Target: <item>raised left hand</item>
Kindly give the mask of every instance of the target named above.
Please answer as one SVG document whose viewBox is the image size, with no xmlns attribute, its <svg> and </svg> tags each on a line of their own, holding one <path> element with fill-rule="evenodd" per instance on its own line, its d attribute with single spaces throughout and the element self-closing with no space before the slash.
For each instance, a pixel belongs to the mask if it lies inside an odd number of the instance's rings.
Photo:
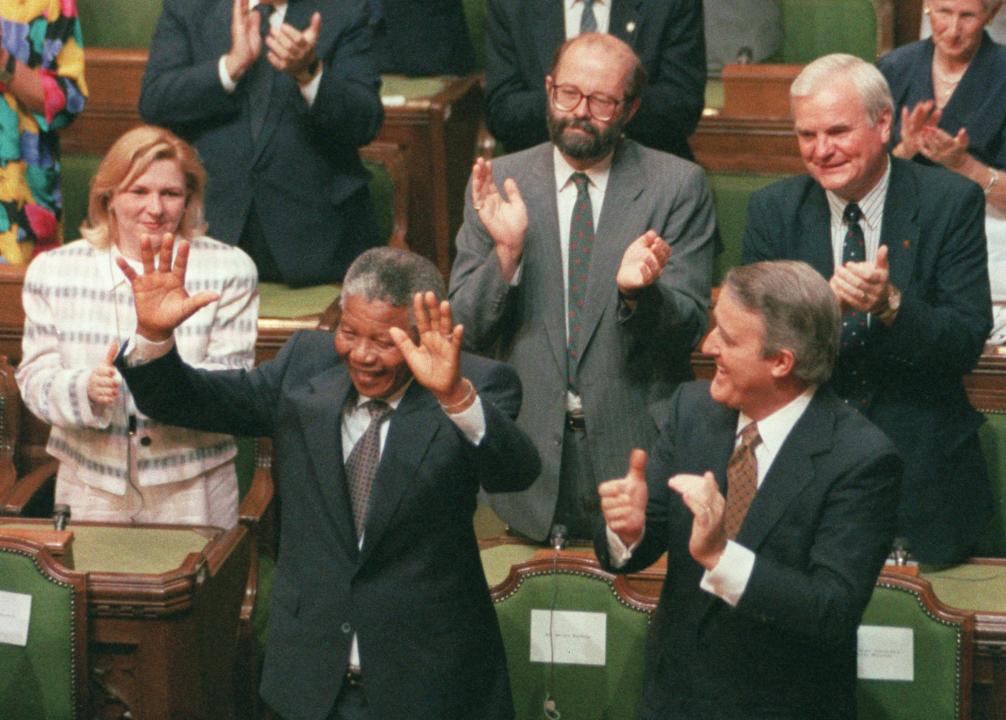
<svg viewBox="0 0 1006 720">
<path fill-rule="evenodd" d="M 656 282 L 671 256 L 671 247 L 653 230 L 649 230 L 631 243 L 624 253 L 616 277 L 616 283 L 620 292 L 629 296 Z"/>
<path fill-rule="evenodd" d="M 316 48 L 321 26 L 321 15 L 316 11 L 312 16 L 308 27 L 301 31 L 288 24 L 284 23 L 278 28 L 271 31 L 266 39 L 267 59 L 277 70 L 288 74 L 295 78 L 309 74 L 308 70 L 316 58 Z"/>
<path fill-rule="evenodd" d="M 464 399 L 467 388 L 460 375 L 460 353 L 463 335 L 463 325 L 453 325 L 450 304 L 445 300 L 438 303 L 433 292 L 415 293 L 413 307 L 419 343 L 415 344 L 406 332 L 400 328 L 392 327 L 388 331 L 417 381 L 432 392 L 442 405 L 451 406 Z"/>
<path fill-rule="evenodd" d="M 675 475 L 668 480 L 668 487 L 679 493 L 685 504 L 693 514 L 693 522 L 689 545 L 689 553 L 699 564 L 709 570 L 715 567 L 725 549 L 727 540 L 724 523 L 725 501 L 711 472 L 707 471 L 704 475 L 684 474 Z"/>
</svg>

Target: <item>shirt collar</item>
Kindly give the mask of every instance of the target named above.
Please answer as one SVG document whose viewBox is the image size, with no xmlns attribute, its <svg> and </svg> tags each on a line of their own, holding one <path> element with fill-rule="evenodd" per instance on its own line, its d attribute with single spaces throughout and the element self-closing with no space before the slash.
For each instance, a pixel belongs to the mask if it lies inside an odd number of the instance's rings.
<svg viewBox="0 0 1006 720">
<path fill-rule="evenodd" d="M 759 436 L 764 447 L 774 457 L 779 450 L 791 431 L 810 403 L 817 388 L 816 384 L 812 385 L 799 395 L 784 406 L 757 422 Z M 754 420 L 741 411 L 738 417 L 736 432 L 738 436 L 741 430 Z"/>
<path fill-rule="evenodd" d="M 884 202 L 889 184 L 892 164 L 888 156 L 886 170 L 881 178 L 874 187 L 865 194 L 858 204 L 863 215 L 863 219 L 868 227 L 872 230 L 879 231 L 881 224 L 883 213 Z M 831 219 L 833 225 L 842 223 L 844 211 L 849 202 L 841 198 L 832 191 L 827 190 L 826 194 L 829 206 Z"/>
<path fill-rule="evenodd" d="M 586 174 L 591 183 L 603 196 L 609 178 L 613 156 L 613 152 L 586 170 L 580 171 L 572 167 L 564 157 L 557 147 L 553 146 L 555 181 L 557 191 L 562 191 L 570 182 L 571 174 L 579 172 Z"/>
<path fill-rule="evenodd" d="M 402 385 L 397 391 L 387 398 L 380 398 L 393 410 L 397 409 L 405 393 L 413 382 L 414 378 L 409 378 L 407 382 Z M 365 403 L 375 399 L 367 396 L 357 394 L 355 401 L 351 407 L 354 412 L 360 408 Z"/>
<path fill-rule="evenodd" d="M 584 0 L 566 0 L 565 6 L 567 9 L 571 9 L 577 5 L 578 3 L 582 4 Z M 606 5 L 605 0 L 593 0 L 593 5 Z"/>
</svg>

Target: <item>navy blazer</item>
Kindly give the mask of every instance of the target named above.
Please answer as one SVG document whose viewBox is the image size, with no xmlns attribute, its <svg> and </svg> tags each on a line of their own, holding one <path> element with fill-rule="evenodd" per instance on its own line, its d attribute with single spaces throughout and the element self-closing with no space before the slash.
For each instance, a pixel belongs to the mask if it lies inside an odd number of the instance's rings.
<svg viewBox="0 0 1006 720">
<path fill-rule="evenodd" d="M 687 138 L 694 132 L 703 109 L 706 78 L 705 41 L 701 0 L 612 0 L 609 31 L 630 45 L 645 65 L 649 81 L 642 95 L 640 110 L 627 128 L 628 136 L 644 145 L 692 160 Z M 547 141 L 545 77 L 551 69 L 554 53 L 565 40 L 563 3 L 559 0 L 489 0 L 486 51 L 487 124 L 492 133 L 510 153 Z"/>
<path fill-rule="evenodd" d="M 757 556 L 746 588 L 736 608 L 699 587 L 704 570 L 688 553 L 693 514 L 666 484 L 672 475 L 713 473 L 726 496 L 726 466 L 734 447 L 738 413 L 710 398 L 708 380 L 681 385 L 650 454 L 646 473 L 649 495 L 644 536 L 628 564 L 616 572 L 633 572 L 646 567 L 667 551 L 667 576 L 648 636 L 642 718 L 649 720 L 855 719 L 856 631 L 893 537 L 901 464 L 888 438 L 824 387 L 819 389 L 778 452 L 754 498 L 736 540 Z M 610 565 L 603 523 L 594 540 L 601 562 Z"/>
<path fill-rule="evenodd" d="M 148 122 L 169 127 L 196 147 L 209 175 L 204 199 L 210 235 L 222 241 L 237 245 L 253 205 L 283 280 L 295 286 L 340 280 L 349 264 L 365 248 L 379 243 L 368 187 L 369 175 L 361 163 L 357 149 L 375 137 L 383 119 L 378 73 L 372 61 L 365 0 L 290 0 L 284 23 L 304 29 L 315 11 L 323 14 L 317 53 L 324 69 L 315 101 L 309 108 L 293 78 L 268 66 L 263 69 L 274 74 L 265 125 L 254 142 L 251 133 L 248 90 L 252 70 L 240 79 L 233 94 L 225 91 L 219 79 L 218 61 L 229 50 L 232 0 L 166 0 L 155 30 L 141 91 L 140 115 Z"/>
<path fill-rule="evenodd" d="M 1001 169 L 1006 168 L 1006 57 L 1006 47 L 995 43 L 985 31 L 979 49 L 943 111 L 939 126 L 951 135 L 955 135 L 961 127 L 967 128 L 969 137 L 969 151 L 984 163 Z M 901 109 L 906 106 L 909 110 L 920 102 L 933 99 L 932 68 L 934 45 L 931 38 L 896 49 L 879 60 L 878 67 L 890 85 L 896 111 L 892 131 L 891 148 L 900 143 Z M 914 159 L 927 164 L 932 164 L 920 154 Z"/>
<path fill-rule="evenodd" d="M 526 489 L 540 469 L 532 441 L 513 424 L 521 402 L 520 380 L 510 366 L 463 354 L 462 371 L 477 388 L 485 412 L 486 432 L 479 446 L 472 446 L 425 388 L 413 381 L 391 418 L 366 521 L 362 549 L 358 548 L 343 461 L 340 426 L 343 408 L 355 391 L 329 332 L 297 332 L 274 360 L 249 371 L 197 371 L 183 364 L 175 351 L 147 365 L 121 369 L 138 404 L 146 414 L 186 427 L 214 428 L 223 433 L 273 437 L 281 512 L 280 548 L 272 598 L 261 692 L 268 704 L 287 720 L 324 720 L 332 708 L 346 671 L 352 636 L 357 634 L 371 717 L 392 720 L 443 720 L 447 718 L 513 719 L 513 710 L 501 637 L 481 564 L 472 522 L 479 484 L 489 492 Z"/>
<path fill-rule="evenodd" d="M 865 415 L 891 438 L 906 464 L 899 516 L 899 534 L 907 536 L 916 555 L 926 562 L 953 562 L 966 557 L 985 528 L 991 512 L 991 493 L 976 433 L 984 418 L 970 406 L 961 378 L 976 365 L 991 325 L 991 307 L 984 228 L 984 196 L 977 184 L 947 171 L 893 158 L 879 242 L 888 247 L 891 282 L 903 292 L 899 313 L 891 328 L 872 321 L 866 349 L 866 368 L 877 390 Z M 751 195 L 742 250 L 743 263 L 790 258 L 807 262 L 828 279 L 835 273 L 826 192 L 806 175 L 785 179 Z"/>
</svg>

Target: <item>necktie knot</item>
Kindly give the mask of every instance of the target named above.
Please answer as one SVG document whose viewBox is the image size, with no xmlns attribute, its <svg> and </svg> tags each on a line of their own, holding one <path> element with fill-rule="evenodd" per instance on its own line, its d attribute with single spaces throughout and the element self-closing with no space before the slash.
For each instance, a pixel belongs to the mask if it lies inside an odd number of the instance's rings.
<svg viewBox="0 0 1006 720">
<path fill-rule="evenodd" d="M 361 405 L 369 414 L 371 421 L 381 422 L 392 412 L 392 408 L 383 400 L 370 400 Z"/>
<path fill-rule="evenodd" d="M 576 187 L 578 195 L 582 195 L 588 192 L 589 184 L 589 178 L 585 173 L 579 172 L 575 172 L 571 175 L 571 179 Z"/>
<path fill-rule="evenodd" d="M 857 203 L 851 202 L 846 205 L 846 206 L 843 212 L 843 220 L 849 225 L 858 223 L 863 216 L 863 213 Z"/>
<path fill-rule="evenodd" d="M 751 422 L 742 429 L 740 435 L 740 446 L 745 447 L 754 447 L 761 441 L 756 422 Z"/>
<path fill-rule="evenodd" d="M 583 0 L 583 12 L 581 17 L 580 34 L 591 32 L 595 32 L 597 29 L 597 24 L 596 17 L 593 10 L 593 4 L 594 0 Z"/>
<path fill-rule="evenodd" d="M 275 8 L 272 4 L 264 3 L 259 3 L 253 8 L 260 16 L 260 33 L 263 38 L 269 33 L 270 25 L 269 20 Z"/>
</svg>

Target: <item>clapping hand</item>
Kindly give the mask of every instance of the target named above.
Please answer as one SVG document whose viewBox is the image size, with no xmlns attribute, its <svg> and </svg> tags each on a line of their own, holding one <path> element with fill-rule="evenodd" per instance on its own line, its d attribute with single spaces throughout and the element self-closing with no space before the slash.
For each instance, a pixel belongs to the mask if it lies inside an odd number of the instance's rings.
<svg viewBox="0 0 1006 720">
<path fill-rule="evenodd" d="M 267 50 L 267 58 L 271 65 L 280 71 L 296 77 L 306 72 L 316 59 L 315 52 L 321 28 L 321 15 L 316 11 L 312 16 L 308 27 L 301 31 L 284 22 L 277 30 L 272 31 L 266 39 Z"/>
<path fill-rule="evenodd" d="M 174 246 L 174 236 L 168 232 L 163 237 L 158 253 L 153 250 L 151 238 L 147 235 L 142 235 L 140 248 L 144 274 L 137 274 L 122 256 L 117 258 L 117 264 L 129 281 L 133 290 L 137 321 L 137 333 L 149 340 L 158 342 L 170 339 L 175 328 L 200 309 L 218 299 L 218 294 L 206 290 L 191 297 L 184 287 L 190 243 L 184 240 L 179 242 L 172 266 L 172 250 Z M 155 254 L 158 261 L 155 267 Z"/>
<path fill-rule="evenodd" d="M 888 296 L 889 269 L 888 258 L 888 247 L 882 244 L 878 249 L 875 261 L 849 262 L 837 269 L 830 281 L 830 286 L 842 305 L 861 312 L 874 313 L 880 312 L 886 308 Z"/>
<path fill-rule="evenodd" d="M 480 220 L 494 242 L 504 277 L 509 282 L 515 272 L 523 251 L 524 240 L 528 226 L 527 209 L 516 183 L 511 177 L 504 180 L 505 199 L 501 194 L 492 176 L 492 161 L 478 158 L 473 167 L 471 179 L 472 195 L 472 203 Z"/>
<path fill-rule="evenodd" d="M 936 106 L 934 100 L 926 100 L 917 104 L 910 111 L 906 105 L 901 111 L 901 141 L 895 150 L 895 154 L 905 159 L 910 159 L 923 150 L 924 136 L 927 128 L 935 128 L 942 116 L 942 112 Z"/>
<path fill-rule="evenodd" d="M 114 402 L 119 396 L 120 379 L 114 365 L 114 361 L 118 351 L 118 343 L 113 341 L 108 347 L 103 362 L 93 369 L 89 377 L 87 387 L 87 395 L 92 404 L 98 406 L 107 406 Z"/>
<path fill-rule="evenodd" d="M 962 165 L 968 158 L 969 135 L 966 128 L 962 127 L 953 136 L 940 128 L 933 126 L 926 128 L 922 134 L 921 152 L 928 159 L 950 169 L 955 169 Z"/>
<path fill-rule="evenodd" d="M 647 454 L 643 449 L 633 449 L 630 455 L 628 472 L 625 477 L 606 481 L 597 486 L 601 508 L 606 524 L 620 539 L 627 549 L 638 542 L 642 536 L 645 526 L 645 513 L 648 500 L 648 490 L 645 478 Z"/>
<path fill-rule="evenodd" d="M 659 278 L 671 255 L 672 251 L 669 245 L 653 230 L 649 230 L 631 243 L 624 253 L 616 277 L 616 283 L 620 292 L 629 298 L 640 290 L 654 283 Z"/>
<path fill-rule="evenodd" d="M 258 58 L 262 49 L 261 23 L 265 21 L 259 13 L 249 8 L 248 0 L 233 0 L 231 24 L 231 47 L 225 58 L 225 65 L 227 72 L 235 82 L 242 77 Z"/>
<path fill-rule="evenodd" d="M 404 358 L 417 382 L 430 390 L 442 405 L 450 407 L 461 403 L 471 391 L 471 384 L 460 376 L 460 356 L 463 334 L 463 325 L 453 325 L 450 304 L 446 300 L 438 302 L 434 293 L 429 291 L 424 293 L 415 293 L 413 307 L 419 344 L 414 343 L 405 330 L 393 326 L 389 330 L 392 339 Z"/>
<path fill-rule="evenodd" d="M 726 502 L 720 491 L 712 473 L 707 471 L 703 475 L 687 474 L 678 474 L 668 480 L 668 487 L 678 493 L 693 515 L 693 521 L 689 544 L 689 551 L 693 559 L 709 571 L 716 566 L 726 546 L 727 540 L 724 521 Z"/>
</svg>

